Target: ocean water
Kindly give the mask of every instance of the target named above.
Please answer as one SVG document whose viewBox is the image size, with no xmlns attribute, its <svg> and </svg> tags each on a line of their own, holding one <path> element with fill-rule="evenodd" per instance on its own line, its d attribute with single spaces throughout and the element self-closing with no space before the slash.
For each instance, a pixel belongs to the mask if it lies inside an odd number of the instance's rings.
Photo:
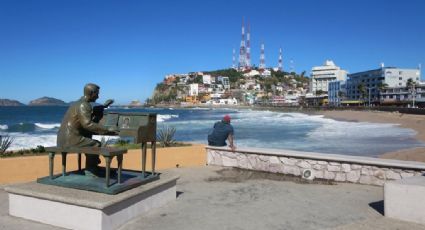
<svg viewBox="0 0 425 230">
<path fill-rule="evenodd" d="M 109 111 L 138 112 L 152 112 L 157 113 L 158 130 L 168 125 L 177 129 L 175 136 L 177 141 L 201 143 L 207 144 L 207 136 L 215 122 L 220 120 L 226 113 L 232 117 L 232 124 L 235 130 L 235 144 L 239 147 L 258 147 L 307 151 L 352 155 L 375 156 L 390 151 L 414 147 L 425 146 L 423 142 L 417 141 L 413 136 L 417 133 L 413 130 L 402 128 L 395 124 L 380 124 L 364 122 L 351 122 L 328 119 L 320 115 L 310 115 L 299 113 L 291 113 L 264 111 L 228 109 L 161 109 L 157 108 L 137 109 L 117 109 L 113 108 Z M 49 146 L 54 146 L 56 142 L 56 134 L 63 116 L 68 107 L 0 107 L 0 135 L 8 135 L 13 137 L 14 141 L 10 149 L 15 150 L 26 148 L 33 148 L 38 145 Z M 100 135 L 94 138 L 101 139 Z"/>
</svg>

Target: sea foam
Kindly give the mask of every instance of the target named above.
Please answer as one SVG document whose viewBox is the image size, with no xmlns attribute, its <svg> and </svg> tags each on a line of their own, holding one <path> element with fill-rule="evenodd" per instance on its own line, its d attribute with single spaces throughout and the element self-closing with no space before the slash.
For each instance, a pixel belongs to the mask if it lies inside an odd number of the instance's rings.
<svg viewBox="0 0 425 230">
<path fill-rule="evenodd" d="M 178 115 L 174 115 L 168 114 L 162 115 L 164 114 L 158 114 L 157 117 L 157 122 L 163 122 L 172 118 L 177 118 L 180 116 Z"/>
<path fill-rule="evenodd" d="M 43 129 L 50 129 L 59 128 L 60 126 L 60 124 L 59 123 L 49 124 L 39 123 L 35 123 L 36 126 Z"/>
<path fill-rule="evenodd" d="M 39 145 L 47 147 L 48 146 L 55 146 L 56 144 L 56 138 L 57 138 L 55 134 L 43 135 L 38 135 L 22 133 L 11 133 L 10 136 L 14 139 L 9 149 L 7 150 L 18 150 L 23 149 L 34 148 L 38 146 Z"/>
</svg>

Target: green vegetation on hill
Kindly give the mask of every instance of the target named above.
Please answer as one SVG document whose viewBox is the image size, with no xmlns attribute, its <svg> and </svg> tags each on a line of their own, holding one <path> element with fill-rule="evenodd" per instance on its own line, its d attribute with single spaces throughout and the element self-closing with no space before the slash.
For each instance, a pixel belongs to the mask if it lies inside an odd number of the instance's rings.
<svg viewBox="0 0 425 230">
<path fill-rule="evenodd" d="M 203 73 L 208 74 L 209 74 L 212 76 L 224 76 L 229 77 L 230 84 L 231 83 L 236 83 L 239 79 L 243 78 L 243 73 L 238 71 L 234 69 L 221 69 L 223 70 L 218 70 L 206 72 Z"/>
</svg>

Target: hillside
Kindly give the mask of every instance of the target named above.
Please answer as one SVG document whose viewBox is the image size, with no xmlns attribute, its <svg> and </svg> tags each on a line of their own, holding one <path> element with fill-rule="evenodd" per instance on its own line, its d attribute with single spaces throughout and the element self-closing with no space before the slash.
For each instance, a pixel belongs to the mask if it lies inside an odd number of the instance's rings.
<svg viewBox="0 0 425 230">
<path fill-rule="evenodd" d="M 26 105 L 16 100 L 4 99 L 0 99 L 0 106 L 24 106 Z"/>
<path fill-rule="evenodd" d="M 30 101 L 29 106 L 64 106 L 68 105 L 68 104 L 61 100 L 55 98 L 47 97 L 44 97 Z"/>
</svg>

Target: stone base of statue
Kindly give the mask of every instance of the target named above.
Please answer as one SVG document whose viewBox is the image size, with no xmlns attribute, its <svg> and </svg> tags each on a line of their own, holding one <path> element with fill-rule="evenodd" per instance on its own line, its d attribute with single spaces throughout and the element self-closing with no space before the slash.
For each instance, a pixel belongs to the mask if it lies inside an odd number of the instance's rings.
<svg viewBox="0 0 425 230">
<path fill-rule="evenodd" d="M 108 230 L 117 228 L 133 218 L 153 208 L 156 208 L 176 199 L 176 182 L 178 177 L 169 173 L 162 173 L 160 179 L 151 182 L 115 195 L 110 195 L 102 193 L 67 188 L 42 184 L 34 182 L 14 185 L 4 188 L 8 192 L 9 200 L 9 214 L 15 216 L 40 222 L 69 229 Z"/>
<path fill-rule="evenodd" d="M 115 169 L 109 179 L 106 179 L 105 174 L 105 168 L 100 167 L 96 176 L 85 175 L 88 174 L 83 170 L 78 170 L 65 173 L 64 175 L 60 174 L 54 175 L 51 179 L 50 176 L 37 179 L 38 184 L 39 183 L 58 186 L 104 193 L 113 195 L 153 181 L 158 179 L 163 175 L 158 173 L 153 174 L 150 172 L 143 172 L 131 170 L 122 170 L 120 173 L 120 177 L 118 180 L 118 174 Z"/>
</svg>

